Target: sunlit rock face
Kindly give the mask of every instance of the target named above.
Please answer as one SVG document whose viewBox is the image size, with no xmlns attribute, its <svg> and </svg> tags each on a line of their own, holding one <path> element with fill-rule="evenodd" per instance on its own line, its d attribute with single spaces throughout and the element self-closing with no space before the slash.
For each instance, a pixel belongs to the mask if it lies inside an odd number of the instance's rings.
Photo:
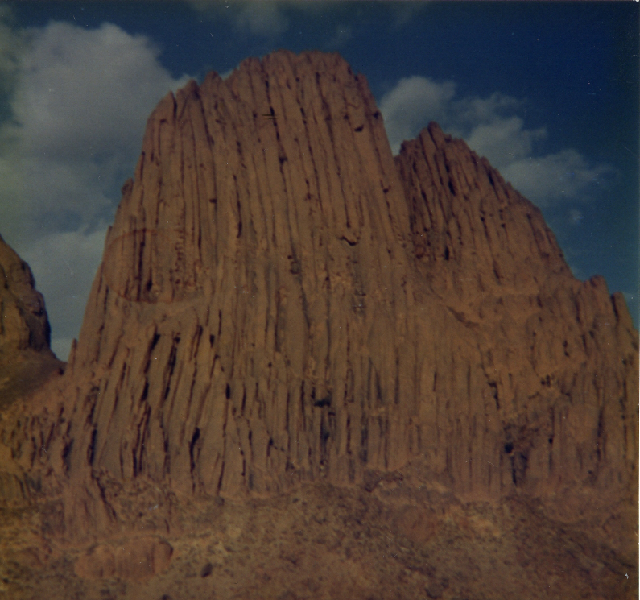
<svg viewBox="0 0 640 600">
<path fill-rule="evenodd" d="M 496 500 L 520 490 L 541 498 L 566 487 L 602 490 L 619 498 L 633 492 L 636 479 L 638 338 L 621 295 L 610 296 L 601 277 L 580 283 L 571 274 L 539 210 L 514 190 L 487 161 L 431 124 L 393 158 L 380 114 L 363 75 L 356 75 L 337 54 L 280 52 L 246 61 L 225 81 L 213 73 L 164 98 L 150 117 L 134 178 L 127 183 L 87 305 L 82 331 L 62 381 L 44 388 L 29 410 L 34 414 L 6 435 L 15 463 L 82 494 L 67 493 L 65 518 L 93 527 L 116 518 L 109 508 L 96 508 L 104 494 L 87 484 L 101 473 L 125 482 L 141 477 L 187 495 L 273 495 L 306 481 L 361 485 L 375 472 L 390 472 L 414 464 L 460 497 Z"/>
</svg>

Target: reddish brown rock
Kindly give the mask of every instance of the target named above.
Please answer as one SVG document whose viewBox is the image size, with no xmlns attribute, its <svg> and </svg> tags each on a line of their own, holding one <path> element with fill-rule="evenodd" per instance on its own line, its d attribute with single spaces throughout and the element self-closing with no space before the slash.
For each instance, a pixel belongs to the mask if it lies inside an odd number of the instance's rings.
<svg viewBox="0 0 640 600">
<path fill-rule="evenodd" d="M 278 52 L 261 60 L 248 59 L 225 82 L 214 74 L 164 98 L 150 117 L 134 179 L 127 183 L 90 296 L 82 330 L 63 381 L 46 387 L 27 409 L 35 416 L 4 432 L 13 460 L 23 469 L 42 474 L 42 489 L 64 488 L 66 528 L 107 529 L 118 519 L 97 479 L 101 473 L 125 482 L 138 478 L 164 484 L 179 494 L 236 496 L 276 494 L 306 480 L 356 485 L 414 462 L 434 481 L 464 497 L 497 500 L 520 490 L 537 497 L 558 494 L 563 490 L 608 492 L 615 500 L 635 493 L 637 442 L 637 336 L 621 295 L 610 297 L 601 277 L 582 283 L 573 278 L 538 210 L 511 188 L 489 164 L 432 124 L 393 159 L 380 115 L 365 80 L 336 55 Z"/>
<path fill-rule="evenodd" d="M 363 78 L 354 76 L 345 62 L 333 55 L 280 53 L 260 61 L 249 60 L 226 82 L 213 75 L 162 101 L 150 119 L 134 181 L 125 185 L 123 201 L 106 242 L 105 261 L 95 282 L 72 369 L 83 377 L 94 374 L 92 426 L 71 434 L 84 448 L 92 444 L 92 463 L 124 478 L 144 474 L 159 481 L 169 476 L 176 490 L 227 494 L 276 492 L 301 480 L 325 477 L 337 483 L 357 480 L 365 467 L 394 468 L 407 461 L 410 443 L 417 449 L 416 403 L 413 397 L 414 380 L 399 373 L 415 371 L 414 298 L 407 210 L 380 116 Z M 74 444 L 70 470 L 83 468 L 88 454 Z"/>
<path fill-rule="evenodd" d="M 3 363 L 10 359 L 10 355 L 30 349 L 38 351 L 49 349 L 51 332 L 42 295 L 36 291 L 33 276 L 29 267 L 4 241 L 0 235 L 0 359 Z"/>
<path fill-rule="evenodd" d="M 44 382 L 53 371 L 62 367 L 63 363 L 57 361 L 50 348 L 51 331 L 42 294 L 35 289 L 34 278 L 29 267 L 4 241 L 0 235 L 0 413 L 16 398 L 26 396 Z"/>
<path fill-rule="evenodd" d="M 3 415 L 17 398 L 26 398 L 54 374 L 59 373 L 65 364 L 57 360 L 50 348 L 51 331 L 42 295 L 35 288 L 34 278 L 29 267 L 4 241 L 0 235 L 0 432 L 2 428 Z M 5 504 L 14 505 L 23 503 L 30 495 L 24 471 L 13 462 L 9 448 L 0 443 L 0 499 Z M 11 417 L 8 421 L 14 426 Z"/>
<path fill-rule="evenodd" d="M 572 277 L 551 231 L 546 226 L 539 210 L 514 190 L 486 160 L 471 152 L 462 140 L 454 140 L 433 123 L 414 141 L 405 142 L 396 161 L 410 209 L 414 249 L 419 269 L 432 290 L 467 329 L 468 337 L 477 340 L 483 384 L 466 395 L 475 406 L 466 418 L 464 410 L 454 411 L 462 425 L 448 430 L 464 449 L 477 443 L 478 419 L 483 420 L 478 400 L 488 384 L 500 427 L 501 461 L 516 487 L 535 492 L 553 493 L 577 482 L 603 490 L 634 489 L 637 475 L 638 337 L 621 294 L 610 296 L 604 279 L 597 277 L 583 283 Z M 479 448 L 467 460 L 493 459 Z M 489 430 L 488 415 L 480 429 Z M 446 392 L 441 401 L 449 401 Z"/>
<path fill-rule="evenodd" d="M 135 537 L 116 544 L 102 544 L 92 547 L 77 559 L 74 568 L 77 575 L 83 578 L 94 579 L 105 579 L 115 577 L 130 581 L 145 581 L 167 569 L 171 561 L 172 547 L 165 541 L 149 537 Z"/>
</svg>

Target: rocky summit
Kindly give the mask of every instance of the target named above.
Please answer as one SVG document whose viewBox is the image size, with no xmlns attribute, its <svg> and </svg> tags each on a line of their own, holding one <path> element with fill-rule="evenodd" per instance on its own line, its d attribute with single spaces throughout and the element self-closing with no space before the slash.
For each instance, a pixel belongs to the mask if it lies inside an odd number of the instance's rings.
<svg viewBox="0 0 640 600">
<path fill-rule="evenodd" d="M 336 54 L 279 52 L 244 62 L 224 81 L 214 72 L 162 100 L 149 119 L 134 177 L 127 182 L 67 367 L 31 393 L 15 393 L 0 416 L 0 468 L 21 484 L 3 495 L 6 540 L 28 521 L 32 537 L 3 547 L 11 556 L 1 581 L 12 597 L 49 597 L 214 598 L 306 598 L 633 597 L 637 590 L 638 335 L 621 294 L 610 295 L 604 279 L 575 280 L 539 210 L 509 185 L 489 163 L 432 123 L 393 157 L 380 114 L 365 79 Z M 7 284 L 0 298 L 7 339 L 44 346 L 46 317 L 40 295 L 16 297 Z M 41 579 L 24 580 L 37 567 Z"/>
</svg>

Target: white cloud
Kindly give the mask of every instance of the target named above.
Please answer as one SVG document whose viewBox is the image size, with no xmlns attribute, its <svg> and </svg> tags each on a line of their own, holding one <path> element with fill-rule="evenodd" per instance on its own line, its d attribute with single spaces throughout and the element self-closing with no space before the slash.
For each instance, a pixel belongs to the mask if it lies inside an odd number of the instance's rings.
<svg viewBox="0 0 640 600">
<path fill-rule="evenodd" d="M 505 118 L 495 116 L 491 121 L 479 124 L 472 128 L 470 134 L 466 140 L 470 147 L 483 156 L 491 157 L 491 161 L 496 168 L 501 168 L 511 163 L 515 160 L 521 159 L 531 154 L 533 147 L 533 142 L 544 139 L 547 131 L 543 128 L 536 130 L 525 130 L 523 120 L 516 116 Z"/>
<path fill-rule="evenodd" d="M 512 185 L 533 202 L 543 205 L 552 200 L 565 199 L 580 199 L 581 195 L 587 194 L 590 187 L 597 185 L 613 174 L 613 169 L 606 165 L 590 166 L 584 157 L 574 150 L 568 149 L 558 153 L 536 158 L 524 158 L 507 165 L 500 170 L 502 174 Z"/>
<path fill-rule="evenodd" d="M 282 3 L 269 0 L 258 0 L 239 2 L 224 2 L 209 0 L 187 0 L 188 4 L 197 11 L 211 19 L 221 18 L 230 20 L 238 31 L 244 31 L 254 35 L 269 38 L 276 37 L 289 29 L 289 21 L 284 13 Z"/>
<path fill-rule="evenodd" d="M 577 209 L 571 209 L 569 212 L 569 220 L 571 224 L 575 225 L 579 225 L 582 221 L 584 217 L 583 212 Z"/>
<path fill-rule="evenodd" d="M 149 107 L 177 83 L 157 61 L 159 51 L 143 36 L 131 36 L 117 26 L 106 23 L 96 30 L 86 30 L 64 23 L 52 23 L 43 30 L 35 31 L 32 49 L 22 58 L 20 82 L 14 98 L 14 114 L 22 130 L 23 150 L 41 153 L 54 152 L 63 157 L 75 158 L 86 155 L 95 156 L 109 147 L 109 153 L 130 151 L 139 144 L 142 127 L 148 115 Z"/>
<path fill-rule="evenodd" d="M 13 58 L 14 75 L 10 105 L 13 113 L 0 127 L 0 233 L 32 267 L 38 288 L 44 295 L 52 325 L 53 345 L 63 358 L 70 339 L 78 334 L 90 285 L 100 260 L 106 224 L 112 220 L 124 180 L 132 174 L 140 149 L 146 119 L 163 95 L 185 84 L 188 77 L 176 79 L 158 62 L 159 50 L 144 36 L 130 35 L 115 25 L 106 23 L 96 30 L 82 29 L 69 24 L 52 22 L 45 27 L 12 33 L 16 38 L 28 41 Z"/>
<path fill-rule="evenodd" d="M 445 131 L 464 139 L 473 150 L 484 156 L 524 195 L 540 205 L 562 199 L 588 199 L 593 185 L 600 185 L 614 170 L 606 165 L 592 165 L 576 150 L 566 149 L 554 154 L 541 155 L 539 150 L 547 136 L 547 128 L 527 129 L 523 120 L 517 113 L 524 108 L 525 102 L 496 92 L 486 98 L 468 97 L 456 98 L 456 85 L 453 81 L 437 82 L 425 77 L 402 78 L 393 89 L 384 95 L 380 103 L 392 151 L 398 153 L 402 140 L 413 139 L 429 121 L 437 121 Z"/>
<path fill-rule="evenodd" d="M 325 45 L 325 49 L 336 49 L 341 47 L 345 45 L 353 36 L 353 32 L 351 26 L 341 24 L 337 24 L 334 35 L 330 39 Z"/>
<path fill-rule="evenodd" d="M 241 29 L 247 29 L 251 34 L 269 37 L 274 37 L 282 33 L 288 29 L 289 25 L 288 20 L 281 11 L 277 3 L 264 0 L 260 2 L 247 2 L 235 19 L 236 25 Z"/>
<path fill-rule="evenodd" d="M 131 36 L 115 25 L 103 24 L 98 30 L 86 30 L 63 23 L 51 23 L 45 28 L 32 30 L 30 47 L 20 58 L 17 80 L 12 100 L 13 122 L 5 124 L 0 132 L 3 151 L 0 155 L 0 171 L 14 170 L 10 184 L 0 191 L 0 205 L 10 205 L 21 204 L 25 215 L 38 215 L 57 228 L 59 222 L 48 220 L 55 214 L 71 215 L 75 221 L 89 221 L 98 215 L 103 217 L 117 199 L 112 196 L 132 171 L 139 151 L 146 118 L 161 97 L 186 82 L 186 76 L 176 81 L 158 62 L 159 51 L 143 36 Z M 1 207 L 0 216 L 6 216 Z"/>
<path fill-rule="evenodd" d="M 21 256 L 30 266 L 35 277 L 37 289 L 44 294 L 49 320 L 53 325 L 52 347 L 61 360 L 67 359 L 72 337 L 77 337 L 87 300 L 96 271 L 102 256 L 107 228 L 106 222 L 93 232 L 80 230 L 62 233 L 50 233 L 31 243 L 19 252 Z"/>
<path fill-rule="evenodd" d="M 227 70 L 222 73 L 219 73 L 219 75 L 221 78 L 221 79 L 225 80 L 233 73 L 236 68 L 237 67 L 232 68 Z"/>
<path fill-rule="evenodd" d="M 424 0 L 419 2 L 405 0 L 407 1 L 390 2 L 388 6 L 391 12 L 391 16 L 394 28 L 398 29 L 411 22 L 419 12 L 423 10 L 428 1 Z"/>
<path fill-rule="evenodd" d="M 0 93 L 7 93 L 14 83 L 18 69 L 19 57 L 25 42 L 24 36 L 21 32 L 13 30 L 10 25 L 13 19 L 12 13 L 10 9 L 7 5 L 0 5 Z"/>
<path fill-rule="evenodd" d="M 428 78 L 418 76 L 401 79 L 395 88 L 383 96 L 379 105 L 384 117 L 388 137 L 394 154 L 398 152 L 401 142 L 412 138 L 431 120 L 442 121 L 445 116 L 449 104 L 455 95 L 455 83 L 451 82 L 438 83 Z"/>
<path fill-rule="evenodd" d="M 485 98 L 470 97 L 468 98 L 457 99 L 454 108 L 457 120 L 468 125 L 474 125 L 480 123 L 488 123 L 493 121 L 497 116 L 506 114 L 524 107 L 524 103 L 512 97 L 496 92 Z"/>
</svg>

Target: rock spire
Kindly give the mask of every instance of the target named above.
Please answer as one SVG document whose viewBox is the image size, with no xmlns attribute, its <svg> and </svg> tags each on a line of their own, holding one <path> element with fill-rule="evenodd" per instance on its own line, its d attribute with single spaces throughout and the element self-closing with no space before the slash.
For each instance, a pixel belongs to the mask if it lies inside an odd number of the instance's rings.
<svg viewBox="0 0 640 600">
<path fill-rule="evenodd" d="M 127 183 L 88 302 L 81 334 L 60 388 L 43 390 L 41 404 L 48 411 L 12 436 L 13 453 L 26 469 L 49 463 L 61 479 L 101 473 L 124 480 L 140 477 L 169 484 L 177 493 L 223 495 L 274 494 L 303 481 L 323 480 L 340 485 L 364 482 L 372 473 L 398 469 L 412 462 L 461 495 L 498 499 L 519 489 L 540 496 L 570 485 L 629 492 L 636 482 L 638 338 L 621 295 L 610 296 L 603 278 L 581 282 L 573 278 L 539 210 L 514 190 L 487 161 L 431 124 L 393 158 L 381 116 L 365 80 L 335 54 L 280 52 L 246 61 L 225 81 L 214 73 L 163 99 L 150 117 L 134 178 Z M 31 427 L 41 432 L 45 454 L 33 444 Z"/>
</svg>

